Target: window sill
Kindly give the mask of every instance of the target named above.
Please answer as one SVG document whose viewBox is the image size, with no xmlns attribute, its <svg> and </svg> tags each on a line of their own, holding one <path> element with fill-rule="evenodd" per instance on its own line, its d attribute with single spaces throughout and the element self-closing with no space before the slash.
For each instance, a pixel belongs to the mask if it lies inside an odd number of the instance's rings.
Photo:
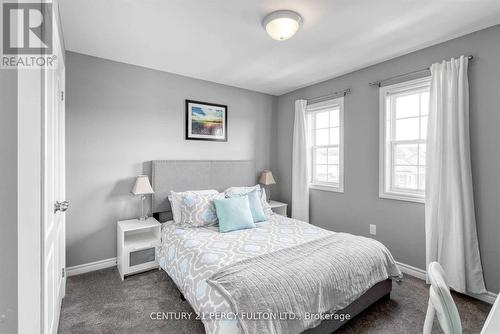
<svg viewBox="0 0 500 334">
<path fill-rule="evenodd" d="M 406 194 L 388 193 L 380 193 L 378 198 L 384 199 L 388 199 L 404 201 L 418 203 L 424 204 L 425 203 L 425 199 L 421 197 L 417 197 L 405 195 Z"/>
<path fill-rule="evenodd" d="M 315 184 L 309 184 L 309 189 L 324 191 L 335 192 L 340 193 L 344 193 L 343 187 L 339 187 L 323 185 Z"/>
</svg>

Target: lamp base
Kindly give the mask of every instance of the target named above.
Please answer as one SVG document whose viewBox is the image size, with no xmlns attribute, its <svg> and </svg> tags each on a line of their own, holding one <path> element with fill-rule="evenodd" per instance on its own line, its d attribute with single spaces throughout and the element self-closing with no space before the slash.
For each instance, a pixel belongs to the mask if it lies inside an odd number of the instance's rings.
<svg viewBox="0 0 500 334">
<path fill-rule="evenodd" d="M 146 196 L 145 195 L 141 195 L 141 216 L 139 217 L 139 221 L 144 221 L 148 219 L 147 213 L 144 212 L 144 202 L 146 198 Z"/>
</svg>

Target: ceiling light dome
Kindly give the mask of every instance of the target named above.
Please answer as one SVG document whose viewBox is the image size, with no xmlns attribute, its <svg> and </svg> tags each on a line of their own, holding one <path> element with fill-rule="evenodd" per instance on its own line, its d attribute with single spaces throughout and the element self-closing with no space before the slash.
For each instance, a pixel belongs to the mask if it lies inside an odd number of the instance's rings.
<svg viewBox="0 0 500 334">
<path fill-rule="evenodd" d="M 281 10 L 270 13 L 266 16 L 263 21 L 263 25 L 270 37 L 276 40 L 284 40 L 288 39 L 294 35 L 298 30 L 301 26 L 303 21 L 302 17 L 297 13 L 293 11 L 287 10 Z"/>
</svg>

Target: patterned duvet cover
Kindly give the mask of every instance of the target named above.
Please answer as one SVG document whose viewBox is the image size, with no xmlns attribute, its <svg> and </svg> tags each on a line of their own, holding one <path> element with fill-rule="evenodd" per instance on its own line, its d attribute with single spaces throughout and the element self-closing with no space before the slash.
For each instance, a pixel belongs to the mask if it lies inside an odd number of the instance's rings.
<svg viewBox="0 0 500 334">
<path fill-rule="evenodd" d="M 238 320 L 230 316 L 232 309 L 224 297 L 214 288 L 205 281 L 220 269 L 228 265 L 242 260 L 311 241 L 334 233 L 297 220 L 273 214 L 267 222 L 256 223 L 256 228 L 225 233 L 219 233 L 218 227 L 191 228 L 183 229 L 169 221 L 162 225 L 162 244 L 158 252 L 159 264 L 173 280 L 204 323 L 205 329 L 208 334 L 232 334 L 242 333 Z"/>
</svg>

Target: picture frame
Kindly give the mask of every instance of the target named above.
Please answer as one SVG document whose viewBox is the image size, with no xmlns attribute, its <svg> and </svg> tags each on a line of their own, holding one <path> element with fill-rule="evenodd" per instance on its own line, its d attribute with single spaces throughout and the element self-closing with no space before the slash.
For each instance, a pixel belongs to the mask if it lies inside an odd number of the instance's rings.
<svg viewBox="0 0 500 334">
<path fill-rule="evenodd" d="M 186 127 L 185 140 L 219 141 L 227 142 L 227 121 L 228 109 L 227 105 L 218 104 L 192 100 L 185 100 L 186 114 Z"/>
</svg>

